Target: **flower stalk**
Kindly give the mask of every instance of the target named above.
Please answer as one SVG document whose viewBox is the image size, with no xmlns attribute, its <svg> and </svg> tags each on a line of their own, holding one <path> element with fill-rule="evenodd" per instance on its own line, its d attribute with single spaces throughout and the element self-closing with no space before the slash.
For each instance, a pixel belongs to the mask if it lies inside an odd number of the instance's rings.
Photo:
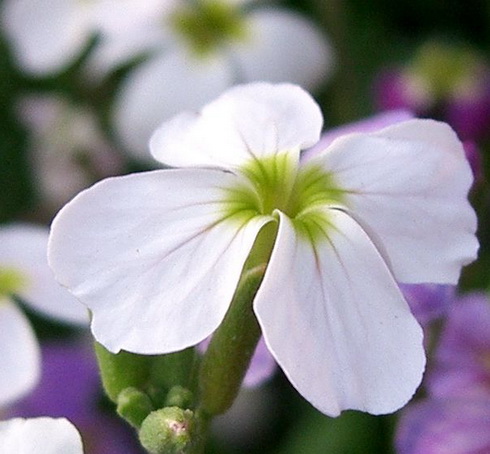
<svg viewBox="0 0 490 454">
<path fill-rule="evenodd" d="M 260 328 L 252 308 L 252 302 L 265 273 L 266 265 L 262 264 L 254 267 L 243 274 L 229 310 L 222 324 L 214 334 L 201 364 L 199 385 L 200 389 L 200 400 L 199 407 L 206 415 L 217 415 L 223 413 L 231 407 L 237 395 L 261 334 Z"/>
</svg>

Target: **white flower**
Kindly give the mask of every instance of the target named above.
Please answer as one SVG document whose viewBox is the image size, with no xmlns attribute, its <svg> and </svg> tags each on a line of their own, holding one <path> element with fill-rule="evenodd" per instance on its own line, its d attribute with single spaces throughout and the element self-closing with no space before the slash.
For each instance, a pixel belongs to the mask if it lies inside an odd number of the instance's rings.
<svg viewBox="0 0 490 454">
<path fill-rule="evenodd" d="M 333 69 L 333 53 L 328 42 L 313 24 L 298 14 L 284 9 L 260 6 L 253 0 L 90 0 L 4 0 L 3 24 L 19 62 L 26 70 L 42 75 L 61 69 L 73 60 L 87 44 L 90 36 L 98 34 L 99 40 L 89 60 L 89 74 L 102 74 L 144 53 L 150 55 L 149 59 L 132 72 L 122 87 L 114 111 L 115 126 L 125 146 L 139 157 L 148 158 L 147 143 L 154 129 L 165 119 L 185 109 L 199 108 L 235 83 L 263 80 L 273 82 L 292 82 L 313 90 L 326 81 Z"/>
<path fill-rule="evenodd" d="M 254 300 L 254 309 L 270 352 L 300 393 L 322 411 L 332 416 L 349 407 L 379 414 L 394 411 L 409 399 L 420 382 L 425 364 L 421 331 L 399 289 L 396 281 L 456 283 L 461 267 L 475 258 L 477 247 L 475 236 L 476 218 L 466 198 L 472 178 L 461 144 L 447 125 L 429 120 L 409 120 L 370 134 L 349 134 L 333 141 L 321 154 L 300 163 L 300 150 L 313 145 L 319 139 L 322 122 L 321 112 L 310 96 L 296 86 L 259 83 L 236 87 L 202 109 L 201 114 L 185 113 L 163 125 L 153 136 L 150 146 L 155 158 L 175 168 L 107 179 L 86 190 L 61 210 L 53 224 L 48 257 L 58 279 L 92 310 L 92 334 L 113 353 L 121 349 L 143 354 L 167 353 L 194 345 L 206 338 L 219 326 L 228 308 L 244 266 L 250 267 L 268 261 L 266 273 Z"/>
<path fill-rule="evenodd" d="M 5 421 L 0 421 L 0 453 L 5 454 L 83 454 L 83 447 L 81 437 L 74 425 L 66 419 L 60 418 L 39 417 L 30 419 L 16 418 Z"/>
<path fill-rule="evenodd" d="M 24 224 L 14 224 L 0 227 L 0 355 L 2 359 L 2 366 L 0 370 L 0 408 L 4 407 L 31 391 L 38 381 L 40 370 L 39 347 L 33 331 L 26 317 L 13 301 L 12 296 L 19 296 L 31 308 L 54 319 L 81 326 L 88 324 L 88 315 L 86 309 L 55 281 L 47 264 L 47 255 L 48 229 Z"/>
<path fill-rule="evenodd" d="M 45 75 L 62 70 L 76 58 L 88 44 L 91 37 L 98 33 L 101 42 L 97 51 L 107 57 L 110 52 L 111 60 L 102 62 L 97 56 L 99 66 L 103 65 L 106 70 L 135 56 L 140 52 L 149 50 L 153 40 L 145 33 L 126 39 L 124 33 L 137 29 L 142 29 L 148 20 L 154 22 L 157 16 L 170 6 L 175 0 L 105 0 L 4 0 L 2 7 L 2 25 L 12 45 L 17 62 L 25 71 L 38 75 Z"/>
<path fill-rule="evenodd" d="M 40 353 L 38 344 L 31 326 L 23 313 L 14 302 L 0 295 L 0 352 L 2 356 L 2 368 L 0 372 L 0 408 L 3 408 L 30 392 L 38 382 L 40 375 Z"/>
<path fill-rule="evenodd" d="M 253 5 L 254 1 L 202 0 L 195 2 L 181 2 L 167 15 L 169 27 L 164 46 L 154 50 L 150 58 L 131 73 L 122 85 L 114 111 L 114 123 L 122 142 L 130 152 L 135 152 L 138 157 L 148 159 L 147 144 L 151 134 L 162 121 L 185 109 L 197 109 L 217 96 L 234 84 L 253 81 L 292 82 L 311 90 L 318 88 L 332 72 L 333 58 L 331 47 L 314 25 L 298 14 L 283 9 Z M 105 54 L 100 60 L 110 59 L 112 51 Z"/>
<path fill-rule="evenodd" d="M 57 96 L 30 96 L 22 99 L 18 106 L 19 113 L 31 133 L 29 150 L 38 189 L 45 201 L 57 208 L 65 203 L 77 193 L 99 179 L 116 173 L 122 168 L 122 160 L 106 139 L 97 124 L 96 118 L 90 110 L 80 106 L 76 106 Z"/>
</svg>

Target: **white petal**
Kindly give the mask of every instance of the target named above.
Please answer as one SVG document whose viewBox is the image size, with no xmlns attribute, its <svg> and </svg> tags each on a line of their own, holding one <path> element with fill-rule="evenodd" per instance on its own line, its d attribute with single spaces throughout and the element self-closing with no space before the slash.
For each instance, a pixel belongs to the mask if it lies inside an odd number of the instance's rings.
<svg viewBox="0 0 490 454">
<path fill-rule="evenodd" d="M 122 87 L 116 102 L 114 121 L 118 134 L 128 151 L 133 152 L 140 158 L 150 159 L 148 144 L 152 133 L 161 123 L 181 111 L 188 109 L 198 109 L 204 104 L 217 96 L 232 83 L 232 76 L 231 69 L 226 61 L 218 57 L 207 60 L 199 60 L 180 50 L 176 50 L 155 57 L 135 69 L 128 77 Z"/>
<path fill-rule="evenodd" d="M 28 320 L 22 312 L 15 304 L 4 298 L 0 298 L 0 355 L 1 359 L 0 378 L 0 408 L 5 407 L 30 392 L 38 382 L 40 374 L 40 353 L 37 341 Z M 0 453 L 6 452 L 0 449 Z"/>
<path fill-rule="evenodd" d="M 74 425 L 64 418 L 56 418 L 41 417 L 29 419 L 17 418 L 0 422 L 0 453 L 5 454 L 83 454 L 83 449 L 81 437 Z"/>
<path fill-rule="evenodd" d="M 18 295 L 23 298 L 30 307 L 54 319 L 76 324 L 84 325 L 88 324 L 88 312 L 78 301 L 56 282 L 47 262 L 47 248 L 49 232 L 48 228 L 44 227 L 26 224 L 13 224 L 0 228 L 0 267 L 11 268 L 21 274 L 26 280 L 25 285 L 19 290 Z"/>
<path fill-rule="evenodd" d="M 334 67 L 334 58 L 333 51 L 325 36 L 321 34 L 314 24 L 303 17 L 290 11 L 273 8 L 255 10 L 246 17 L 249 33 L 246 40 L 240 42 L 232 48 L 232 52 L 239 65 L 239 75 L 244 82 L 258 81 L 281 82 L 289 82 L 298 84 L 309 90 L 317 89 L 326 81 L 333 71 Z"/>
<path fill-rule="evenodd" d="M 93 7 L 93 21 L 100 35 L 98 44 L 91 55 L 88 64 L 89 68 L 88 75 L 98 74 L 99 76 L 138 56 L 150 51 L 161 51 L 167 48 L 172 40 L 172 30 L 164 25 L 165 18 L 171 14 L 179 4 L 181 0 L 144 0 L 103 0 L 95 3 Z"/>
<path fill-rule="evenodd" d="M 297 151 L 318 141 L 323 121 L 319 108 L 310 95 L 297 86 L 287 84 L 275 85 L 264 83 L 256 83 L 234 87 L 203 108 L 200 114 L 185 113 L 162 125 L 152 137 L 150 145 L 151 151 L 155 158 L 164 163 L 174 166 L 217 166 L 226 168 L 238 166 L 255 157 L 271 155 L 287 151 Z"/>
<path fill-rule="evenodd" d="M 478 245 L 475 235 L 476 225 L 476 216 L 466 198 L 473 179 L 462 145 L 448 125 L 430 120 L 410 120 L 368 135 L 356 134 L 342 137 L 334 141 L 323 157 L 323 166 L 335 175 L 335 180 L 340 187 L 348 192 L 345 202 L 354 217 L 378 237 L 386 250 L 398 281 L 408 283 L 432 282 L 437 283 L 456 283 L 462 266 L 475 259 Z"/>
<path fill-rule="evenodd" d="M 44 74 L 60 70 L 77 56 L 88 42 L 91 31 L 85 6 L 77 0 L 6 0 L 3 6 L 3 19 L 2 24 L 14 47 L 15 54 L 20 64 L 25 70 L 35 73 Z"/>
<path fill-rule="evenodd" d="M 197 344 L 213 332 L 222 320 L 231 300 L 243 266 L 258 231 L 270 219 L 265 217 L 246 219 L 225 219 L 227 206 L 223 201 L 223 188 L 233 187 L 239 177 L 217 170 L 182 170 L 178 169 L 149 172 L 108 179 L 81 193 L 60 212 L 53 223 L 49 249 L 49 261 L 58 279 L 93 311 L 92 330 L 98 341 L 114 353 L 121 349 L 143 354 L 169 353 Z"/>
<path fill-rule="evenodd" d="M 320 141 L 316 143 L 313 147 L 303 152 L 300 159 L 304 162 L 324 152 L 327 147 L 336 139 L 344 135 L 357 132 L 375 132 L 393 124 L 396 124 L 414 118 L 414 114 L 407 110 L 400 109 L 396 110 L 385 111 L 363 119 L 337 127 L 329 129 L 321 136 Z"/>
<path fill-rule="evenodd" d="M 344 409 L 356 409 L 376 414 L 393 412 L 408 401 L 421 381 L 425 361 L 422 343 L 422 330 L 411 313 L 388 268 L 367 234 L 344 212 L 332 209 L 326 213 L 333 224 L 325 237 L 319 238 L 312 244 L 310 240 L 296 232 L 289 218 L 282 214 L 277 241 L 265 277 L 256 297 L 254 307 L 268 347 L 292 383 L 303 396 L 322 412 L 334 416 Z"/>
</svg>

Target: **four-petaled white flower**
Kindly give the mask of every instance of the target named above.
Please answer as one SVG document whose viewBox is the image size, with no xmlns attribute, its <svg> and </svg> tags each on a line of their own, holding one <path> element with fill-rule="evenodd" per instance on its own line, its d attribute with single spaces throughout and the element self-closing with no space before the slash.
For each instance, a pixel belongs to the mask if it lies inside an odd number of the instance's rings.
<svg viewBox="0 0 490 454">
<path fill-rule="evenodd" d="M 184 113 L 161 126 L 149 144 L 154 158 L 176 168 L 107 179 L 80 194 L 62 209 L 53 223 L 48 255 L 58 280 L 92 310 L 92 334 L 113 353 L 122 349 L 142 354 L 170 353 L 195 344 L 210 335 L 222 323 L 243 269 L 267 261 L 267 270 L 252 304 L 268 348 L 297 390 L 321 411 L 332 416 L 349 407 L 377 414 L 395 411 L 409 399 L 421 380 L 425 362 L 421 331 L 397 285 L 397 281 L 456 283 L 461 267 L 476 257 L 476 217 L 466 198 L 473 178 L 460 142 L 448 125 L 429 120 L 408 120 L 373 133 L 353 133 L 337 138 L 324 151 L 301 162 L 300 150 L 313 145 L 319 138 L 323 120 L 319 109 L 310 96 L 297 86 L 260 83 L 235 87 L 197 113 Z"/>
<path fill-rule="evenodd" d="M 83 447 L 81 437 L 74 425 L 66 419 L 60 418 L 39 417 L 30 419 L 16 418 L 5 421 L 0 421 L 0 451 L 3 454 L 36 454 L 40 453 L 45 454 L 83 454 Z"/>
<path fill-rule="evenodd" d="M 2 358 L 2 366 L 0 370 L 0 408 L 5 407 L 31 391 L 38 381 L 40 372 L 40 354 L 37 340 L 28 320 L 21 309 L 14 303 L 13 296 L 21 297 L 31 308 L 54 319 L 78 325 L 88 325 L 88 311 L 56 282 L 48 266 L 46 254 L 48 239 L 48 228 L 25 224 L 13 224 L 0 227 L 0 354 Z"/>
</svg>

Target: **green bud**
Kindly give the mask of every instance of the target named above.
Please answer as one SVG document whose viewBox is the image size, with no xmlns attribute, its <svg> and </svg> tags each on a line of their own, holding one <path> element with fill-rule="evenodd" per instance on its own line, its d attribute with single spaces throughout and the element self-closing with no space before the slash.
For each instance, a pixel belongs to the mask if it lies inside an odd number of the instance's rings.
<svg viewBox="0 0 490 454">
<path fill-rule="evenodd" d="M 175 385 L 177 386 L 172 387 L 168 393 L 166 397 L 165 406 L 168 407 L 174 407 L 172 406 L 183 408 L 188 408 L 192 405 L 193 399 L 193 393 L 189 390 L 179 385 Z"/>
<path fill-rule="evenodd" d="M 192 452 L 192 438 L 194 427 L 194 413 L 190 410 L 186 410 L 176 407 L 167 407 L 150 413 L 147 418 L 143 421 L 139 434 L 140 441 L 143 447 L 151 454 L 186 454 Z"/>
<path fill-rule="evenodd" d="M 150 414 L 153 409 L 152 403 L 148 395 L 137 389 L 132 387 L 129 387 L 120 392 L 117 399 L 117 413 L 135 428 L 139 428 L 146 417 Z"/>
</svg>

